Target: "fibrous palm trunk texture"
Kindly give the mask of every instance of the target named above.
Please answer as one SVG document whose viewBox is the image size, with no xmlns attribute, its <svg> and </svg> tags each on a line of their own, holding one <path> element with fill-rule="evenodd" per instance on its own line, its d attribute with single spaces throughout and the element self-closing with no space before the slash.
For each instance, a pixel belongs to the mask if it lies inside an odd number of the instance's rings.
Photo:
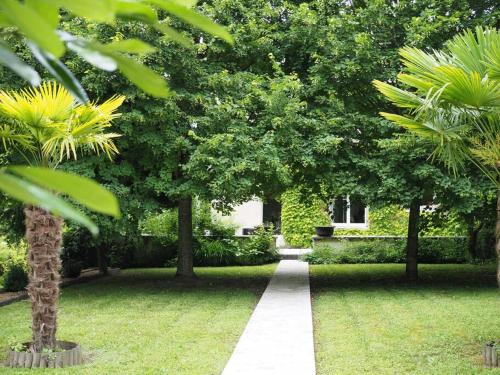
<svg viewBox="0 0 500 375">
<path fill-rule="evenodd" d="M 26 237 L 28 245 L 29 284 L 27 289 L 32 305 L 32 331 L 33 337 L 32 350 L 40 352 L 44 349 L 51 349 L 55 347 L 56 343 L 57 317 L 57 305 L 59 294 L 60 275 L 59 271 L 61 266 L 60 255 L 62 240 L 62 219 L 56 217 L 41 208 L 28 205 L 25 209 L 26 223 Z"/>
</svg>

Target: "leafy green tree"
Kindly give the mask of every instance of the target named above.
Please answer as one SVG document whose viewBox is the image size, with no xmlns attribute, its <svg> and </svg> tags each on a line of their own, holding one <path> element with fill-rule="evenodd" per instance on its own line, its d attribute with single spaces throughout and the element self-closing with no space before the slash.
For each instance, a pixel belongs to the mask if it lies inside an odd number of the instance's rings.
<svg viewBox="0 0 500 375">
<path fill-rule="evenodd" d="M 427 160 L 429 148 L 425 143 L 408 139 L 396 140 L 401 130 L 380 118 L 377 112 L 388 107 L 371 84 L 373 79 L 394 80 L 401 67 L 397 50 L 405 45 L 438 47 L 458 30 L 478 24 L 496 24 L 498 12 L 492 2 L 454 1 L 364 1 L 344 2 L 319 0 L 303 4 L 289 18 L 293 49 L 286 50 L 283 66 L 286 72 L 292 65 L 305 88 L 300 95 L 304 106 L 302 122 L 316 123 L 324 127 L 323 136 L 328 135 L 336 143 L 326 153 L 311 152 L 321 135 L 312 138 L 313 142 L 308 141 L 308 129 L 291 124 L 291 128 L 303 142 L 301 148 L 307 151 L 300 155 L 300 148 L 294 154 L 289 151 L 284 157 L 294 180 L 331 195 L 359 195 L 370 206 L 392 203 L 412 209 L 408 238 L 408 278 L 417 279 L 418 220 L 420 204 L 434 197 L 437 204 L 445 197 L 444 188 L 452 186 L 451 179 L 444 170 Z M 307 51 L 294 61 L 294 50 Z M 287 155 L 293 155 L 292 160 L 287 159 Z"/>
<path fill-rule="evenodd" d="M 60 59 L 68 51 L 73 52 L 99 69 L 110 72 L 118 70 L 141 89 L 153 96 L 164 97 L 168 96 L 168 88 L 164 79 L 146 66 L 128 55 L 144 54 L 152 51 L 152 47 L 138 38 L 111 42 L 103 44 L 85 37 L 76 37 L 59 28 L 62 21 L 76 15 L 94 23 L 112 24 L 118 20 L 124 19 L 137 22 L 152 27 L 165 36 L 181 44 L 189 45 L 190 41 L 174 29 L 168 25 L 168 20 L 159 18 L 158 13 L 165 11 L 189 24 L 196 26 L 202 30 L 222 38 L 228 42 L 232 42 L 232 38 L 225 29 L 214 23 L 205 16 L 191 9 L 195 1 L 180 2 L 172 0 L 148 0 L 130 2 L 119 0 L 83 0 L 73 1 L 45 0 L 29 1 L 7 0 L 0 3 L 0 29 L 5 40 L 25 41 L 33 57 L 82 104 L 89 101 L 88 95 L 74 75 Z M 37 183 L 37 189 L 31 189 L 27 182 L 7 168 L 0 171 L 0 174 L 7 174 L 0 181 L 0 189 L 23 202 L 41 204 L 50 211 L 65 203 Z M 41 83 L 41 78 L 37 71 L 10 48 L 9 44 L 4 41 L 0 43 L 0 64 L 6 66 L 34 87 Z M 58 211 L 63 217 L 70 213 L 73 218 L 83 220 L 78 211 L 66 204 L 66 210 Z M 61 171 L 59 178 L 66 177 Z M 51 189 L 57 191 L 56 187 L 52 184 Z M 50 183 L 45 177 L 44 184 Z M 17 186 L 12 188 L 11 183 Z"/>
<path fill-rule="evenodd" d="M 478 27 L 474 33 L 467 31 L 453 38 L 447 45 L 445 50 L 431 53 L 412 48 L 405 48 L 400 51 L 405 68 L 405 72 L 398 75 L 398 80 L 412 90 L 406 90 L 375 80 L 376 87 L 397 106 L 406 109 L 409 113 L 405 115 L 383 112 L 384 117 L 407 129 L 432 143 L 435 147 L 432 156 L 441 159 L 454 171 L 464 169 L 467 161 L 471 161 L 495 183 L 498 191 L 497 206 L 498 216 L 496 228 L 498 264 L 497 278 L 500 287 L 500 100 L 500 34 L 497 30 Z"/>
<path fill-rule="evenodd" d="M 53 171 L 63 159 L 76 159 L 78 150 L 97 153 L 105 153 L 110 157 L 118 152 L 113 140 L 118 134 L 107 132 L 112 120 L 117 117 L 116 110 L 125 98 L 121 96 L 116 96 L 101 104 L 78 105 L 71 94 L 63 87 L 54 83 L 44 83 L 37 89 L 29 89 L 18 92 L 0 92 L 0 111 L 5 117 L 6 122 L 1 128 L 0 137 L 5 147 L 11 148 L 30 164 L 44 169 L 29 169 L 10 167 L 15 171 L 44 186 L 45 176 L 55 181 L 52 185 L 96 211 L 115 215 L 119 212 L 117 202 L 109 192 L 101 191 L 101 196 L 95 196 L 94 183 L 87 180 L 82 181 L 78 176 L 67 177 L 59 181 L 60 173 Z M 57 303 L 59 292 L 60 251 L 62 239 L 62 220 L 46 211 L 44 208 L 30 204 L 25 207 L 26 225 L 26 237 L 28 244 L 29 285 L 27 289 L 32 303 L 32 331 L 33 335 L 32 350 L 36 352 L 56 348 L 57 312 Z M 72 217 L 65 204 L 59 208 L 67 211 L 67 216 Z"/>
</svg>

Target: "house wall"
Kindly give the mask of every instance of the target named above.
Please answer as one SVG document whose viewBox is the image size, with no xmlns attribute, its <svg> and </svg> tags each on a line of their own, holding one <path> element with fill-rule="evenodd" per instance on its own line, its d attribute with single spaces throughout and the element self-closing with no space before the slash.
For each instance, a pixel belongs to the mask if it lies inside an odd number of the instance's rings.
<svg viewBox="0 0 500 375">
<path fill-rule="evenodd" d="M 237 225 L 236 235 L 242 235 L 242 228 L 252 228 L 259 225 L 263 225 L 263 202 L 256 198 L 252 200 L 235 207 L 233 211 L 230 215 L 223 215 L 219 213 L 216 213 L 223 221 L 232 223 Z"/>
</svg>

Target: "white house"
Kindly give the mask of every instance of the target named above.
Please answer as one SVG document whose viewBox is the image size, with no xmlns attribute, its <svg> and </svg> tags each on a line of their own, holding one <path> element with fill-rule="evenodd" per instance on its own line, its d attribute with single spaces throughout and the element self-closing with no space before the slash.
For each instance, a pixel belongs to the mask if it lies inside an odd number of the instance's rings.
<svg viewBox="0 0 500 375">
<path fill-rule="evenodd" d="M 281 206 L 279 202 L 272 200 L 265 202 L 257 198 L 235 207 L 230 215 L 224 215 L 218 214 L 222 220 L 231 222 L 237 225 L 236 235 L 246 234 L 245 228 L 253 228 L 260 225 L 271 223 L 279 230 L 281 226 Z M 346 229 L 368 229 L 368 219 L 369 209 L 360 202 L 356 200 L 352 200 L 348 197 L 339 197 L 334 199 L 328 208 L 333 225 L 337 228 Z"/>
</svg>

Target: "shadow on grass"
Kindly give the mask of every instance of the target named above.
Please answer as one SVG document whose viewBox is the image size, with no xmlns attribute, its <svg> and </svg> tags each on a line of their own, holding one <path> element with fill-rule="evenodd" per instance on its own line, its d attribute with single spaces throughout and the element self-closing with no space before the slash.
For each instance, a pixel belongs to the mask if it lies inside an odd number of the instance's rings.
<svg viewBox="0 0 500 375">
<path fill-rule="evenodd" d="M 405 277 L 405 265 L 401 264 L 355 264 L 351 265 L 321 265 L 311 266 L 311 286 L 314 292 L 319 291 L 346 289 L 352 290 L 403 289 L 439 290 L 460 289 L 497 289 L 495 264 L 480 265 L 458 264 L 425 264 L 419 266 L 419 280 L 417 284 L 408 283 Z"/>
<path fill-rule="evenodd" d="M 227 293 L 247 291 L 260 295 L 267 285 L 275 269 L 275 263 L 262 266 L 240 267 L 211 267 L 195 268 L 197 278 L 189 281 L 175 277 L 175 268 L 137 269 L 124 269 L 117 275 L 71 287 L 72 291 L 68 295 L 90 293 L 94 295 L 123 294 L 132 297 L 139 295 L 143 296 L 167 293 L 172 294 L 183 293 L 181 294 L 197 293 L 204 291 L 211 293 Z"/>
</svg>

